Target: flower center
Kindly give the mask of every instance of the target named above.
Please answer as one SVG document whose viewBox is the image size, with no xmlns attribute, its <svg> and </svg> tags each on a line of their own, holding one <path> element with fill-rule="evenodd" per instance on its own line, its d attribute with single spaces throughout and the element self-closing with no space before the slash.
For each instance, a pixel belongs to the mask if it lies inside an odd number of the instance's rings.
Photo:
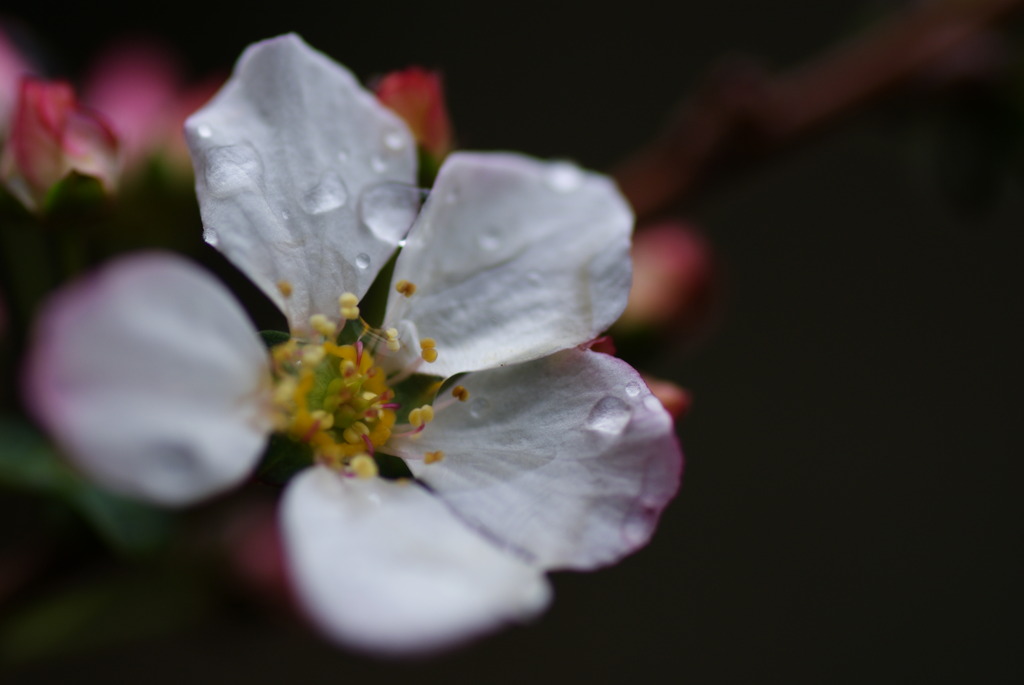
<svg viewBox="0 0 1024 685">
<path fill-rule="evenodd" d="M 272 358 L 275 381 L 274 401 L 278 416 L 278 429 L 296 441 L 309 443 L 320 463 L 364 477 L 376 475 L 376 467 L 372 457 L 376 449 L 385 444 L 390 437 L 395 421 L 394 393 L 388 386 L 386 373 L 375 362 L 373 354 L 360 343 L 339 345 L 331 341 L 306 342 L 293 339 L 272 349 Z"/>
</svg>

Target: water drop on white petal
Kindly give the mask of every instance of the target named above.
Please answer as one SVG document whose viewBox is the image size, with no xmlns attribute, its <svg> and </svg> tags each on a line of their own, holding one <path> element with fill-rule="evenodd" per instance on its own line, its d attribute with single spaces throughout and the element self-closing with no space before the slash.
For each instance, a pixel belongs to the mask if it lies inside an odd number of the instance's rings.
<svg viewBox="0 0 1024 685">
<path fill-rule="evenodd" d="M 456 190 L 452 190 L 445 196 L 444 200 L 446 204 L 451 205 L 456 204 L 459 200 L 459 192 Z"/>
<path fill-rule="evenodd" d="M 225 198 L 247 190 L 257 190 L 262 174 L 262 165 L 258 153 L 249 145 L 242 144 L 211 149 L 207 155 L 204 173 L 207 189 L 214 197 Z"/>
<path fill-rule="evenodd" d="M 620 434 L 629 422 L 631 413 L 629 406 L 619 398 L 612 396 L 606 396 L 597 402 L 591 410 L 587 418 L 586 423 L 589 428 L 599 432 L 611 434 Z"/>
<path fill-rule="evenodd" d="M 490 408 L 490 404 L 489 401 L 479 396 L 478 398 L 472 399 L 470 403 L 469 412 L 472 417 L 478 419 L 486 415 Z"/>
<path fill-rule="evenodd" d="M 209 126 L 205 124 L 201 124 L 195 129 L 199 137 L 204 139 L 212 137 L 212 130 Z"/>
<path fill-rule="evenodd" d="M 362 270 L 366 270 L 371 265 L 371 259 L 369 255 L 365 253 L 361 253 L 357 255 L 355 262 L 357 267 Z"/>
<path fill-rule="evenodd" d="M 384 136 L 384 143 L 387 148 L 394 151 L 399 151 L 404 147 L 405 143 L 404 139 L 400 133 L 396 132 L 390 132 Z"/>
<path fill-rule="evenodd" d="M 571 163 L 567 162 L 559 162 L 553 164 L 548 171 L 547 181 L 550 187 L 554 190 L 561 193 L 568 193 L 579 189 L 583 182 L 583 173 L 578 167 Z"/>
<path fill-rule="evenodd" d="M 281 214 L 281 218 L 286 221 L 291 217 L 287 211 L 282 211 Z"/>
<path fill-rule="evenodd" d="M 664 411 L 664 405 L 653 395 L 649 395 L 644 398 L 644 406 L 650 411 Z"/>
<path fill-rule="evenodd" d="M 383 158 L 375 156 L 370 160 L 371 169 L 377 173 L 384 173 L 387 169 L 387 164 Z"/>
<path fill-rule="evenodd" d="M 635 397 L 639 395 L 641 391 L 640 384 L 634 381 L 631 381 L 626 385 L 625 390 L 627 395 L 631 397 Z"/>
<path fill-rule="evenodd" d="M 302 200 L 302 207 L 307 213 L 316 215 L 326 213 L 342 207 L 348 199 L 348 192 L 343 182 L 333 173 L 329 173 L 322 178 L 320 182 L 306 193 Z"/>
<path fill-rule="evenodd" d="M 349 153 L 345 150 L 340 150 L 337 155 L 339 162 L 347 163 L 349 159 Z"/>
<path fill-rule="evenodd" d="M 500 242 L 494 230 L 488 230 L 480 233 L 477 237 L 478 244 L 480 248 L 486 251 L 494 251 L 500 246 Z"/>
<path fill-rule="evenodd" d="M 529 284 L 534 285 L 538 285 L 542 283 L 543 279 L 539 271 L 533 270 L 528 270 L 525 275 L 525 279 Z"/>
<path fill-rule="evenodd" d="M 413 186 L 396 183 L 382 183 L 366 189 L 359 198 L 359 215 L 364 224 L 379 238 L 393 244 L 397 243 L 405 237 L 418 215 L 425 192 Z"/>
</svg>

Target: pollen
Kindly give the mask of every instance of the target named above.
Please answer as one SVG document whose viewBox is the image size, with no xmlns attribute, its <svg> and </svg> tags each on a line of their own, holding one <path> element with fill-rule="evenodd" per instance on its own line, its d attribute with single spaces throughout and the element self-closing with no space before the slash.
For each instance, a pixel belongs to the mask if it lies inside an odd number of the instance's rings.
<svg viewBox="0 0 1024 685">
<path fill-rule="evenodd" d="M 310 325 L 313 329 L 326 338 L 333 338 L 335 335 L 336 329 L 334 324 L 323 314 L 315 314 L 309 318 Z"/>
<path fill-rule="evenodd" d="M 358 305 L 358 297 L 354 294 L 350 292 L 346 292 L 339 297 L 339 310 L 342 317 L 349 320 L 354 320 L 359 319 L 360 313 Z"/>
<path fill-rule="evenodd" d="M 438 353 L 436 347 L 436 341 L 432 338 L 423 338 L 420 340 L 421 356 L 423 360 L 429 363 L 433 363 L 438 357 Z"/>
<path fill-rule="evenodd" d="M 399 351 L 401 347 L 398 337 L 398 330 L 395 328 L 386 329 L 387 347 L 390 351 L 395 352 Z"/>
<path fill-rule="evenodd" d="M 439 462 L 443 460 L 445 456 L 444 451 L 436 451 L 426 452 L 424 456 L 424 464 L 431 464 Z"/>
<path fill-rule="evenodd" d="M 395 287 L 397 292 L 408 298 L 413 296 L 415 293 L 417 288 L 415 284 L 407 280 L 403 279 L 397 282 Z"/>
<path fill-rule="evenodd" d="M 281 280 L 276 283 L 276 286 L 283 297 L 288 298 L 292 295 L 293 291 L 293 286 L 289 281 L 285 280 Z"/>
<path fill-rule="evenodd" d="M 464 386 L 458 385 L 453 388 L 451 393 L 458 401 L 463 402 L 467 401 L 469 398 L 469 392 Z"/>
<path fill-rule="evenodd" d="M 373 458 L 365 454 L 359 454 L 351 459 L 349 466 L 352 472 L 359 478 L 363 479 L 372 478 L 378 475 L 378 468 L 376 463 Z"/>
</svg>

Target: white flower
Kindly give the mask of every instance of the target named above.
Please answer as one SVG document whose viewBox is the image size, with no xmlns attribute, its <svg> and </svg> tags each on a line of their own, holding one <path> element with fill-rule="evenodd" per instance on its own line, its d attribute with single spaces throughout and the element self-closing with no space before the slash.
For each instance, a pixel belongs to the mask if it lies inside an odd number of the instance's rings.
<svg viewBox="0 0 1024 685">
<path fill-rule="evenodd" d="M 610 181 L 566 163 L 545 163 L 510 154 L 452 154 L 417 217 L 414 144 L 405 126 L 361 88 L 346 70 L 290 35 L 249 47 L 223 91 L 187 123 L 206 235 L 286 313 L 294 339 L 269 355 L 238 305 L 213 278 L 178 258 L 151 254 L 121 260 L 55 298 L 42 318 L 26 376 L 29 405 L 78 465 L 113 488 L 168 504 L 186 504 L 239 483 L 255 467 L 267 437 L 274 429 L 312 446 L 317 462 L 288 483 L 281 514 L 288 558 L 299 597 L 315 622 L 336 641 L 383 653 L 430 650 L 541 611 L 549 601 L 548 569 L 592 569 L 615 561 L 646 543 L 679 481 L 682 459 L 669 417 L 633 369 L 619 360 L 584 348 L 621 313 L 628 292 L 630 211 Z M 360 343 L 334 344 L 345 319 L 359 320 L 355 304 L 408 233 L 395 268 L 383 327 L 365 330 Z M 394 393 L 413 372 L 451 378 L 426 408 L 396 407 Z M 404 457 L 418 482 L 376 478 L 372 453 Z"/>
</svg>

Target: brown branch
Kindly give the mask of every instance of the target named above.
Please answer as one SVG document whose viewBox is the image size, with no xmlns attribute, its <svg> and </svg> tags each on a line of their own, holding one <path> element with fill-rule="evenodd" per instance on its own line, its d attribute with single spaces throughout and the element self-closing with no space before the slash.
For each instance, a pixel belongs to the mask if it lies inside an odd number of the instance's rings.
<svg viewBox="0 0 1024 685">
<path fill-rule="evenodd" d="M 668 210 L 688 198 L 692 191 L 726 166 L 743 166 L 794 142 L 924 72 L 982 35 L 991 25 L 1024 7 L 1024 0 L 936 0 L 907 9 L 878 24 L 868 32 L 800 68 L 770 78 L 753 65 L 735 62 L 719 67 L 659 137 L 620 166 L 614 175 L 631 202 L 639 220 Z"/>
</svg>

